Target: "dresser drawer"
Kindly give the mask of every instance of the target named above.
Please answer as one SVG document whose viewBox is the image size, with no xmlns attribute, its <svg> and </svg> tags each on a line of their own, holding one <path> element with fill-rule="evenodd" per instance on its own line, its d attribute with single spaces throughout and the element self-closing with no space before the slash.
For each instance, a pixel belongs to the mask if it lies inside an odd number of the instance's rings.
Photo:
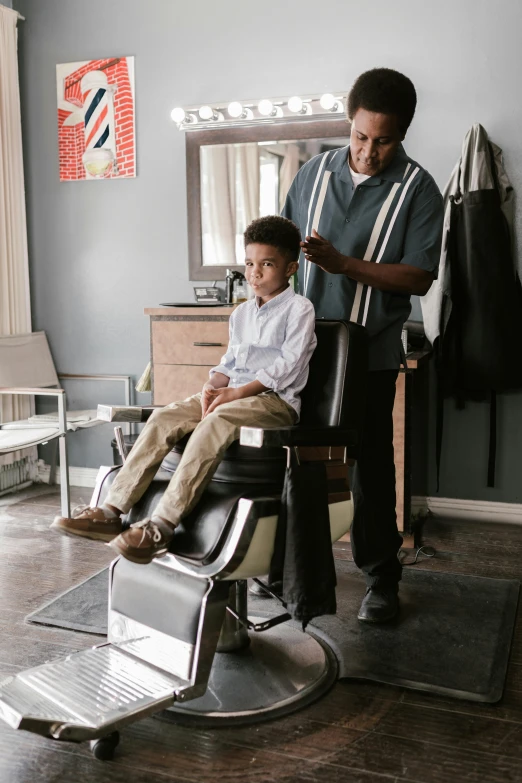
<svg viewBox="0 0 522 783">
<path fill-rule="evenodd" d="M 216 366 L 227 349 L 229 333 L 228 321 L 171 321 L 161 320 L 152 322 L 152 352 L 154 365 L 181 364 Z"/>
<path fill-rule="evenodd" d="M 154 364 L 153 377 L 153 405 L 166 405 L 176 401 L 182 400 L 200 391 L 209 377 L 209 371 L 214 365 L 203 366 L 194 365 Z"/>
</svg>

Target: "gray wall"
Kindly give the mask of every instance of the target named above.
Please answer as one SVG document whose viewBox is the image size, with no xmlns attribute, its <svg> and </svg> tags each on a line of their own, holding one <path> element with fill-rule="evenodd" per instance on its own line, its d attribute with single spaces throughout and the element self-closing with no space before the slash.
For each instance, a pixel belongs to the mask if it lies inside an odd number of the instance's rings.
<svg viewBox="0 0 522 783">
<path fill-rule="evenodd" d="M 382 65 L 401 69 L 413 79 L 419 94 L 418 112 L 406 141 L 407 153 L 420 161 L 443 187 L 458 156 L 462 139 L 472 122 L 481 122 L 504 151 L 507 168 L 516 190 L 520 191 L 522 168 L 520 84 L 522 6 L 515 0 L 493 3 L 489 0 L 440 0 L 420 3 L 416 0 L 375 0 L 367 5 L 348 0 L 299 1 L 265 0 L 264 4 L 234 0 L 181 2 L 170 0 L 15 0 L 14 5 L 25 15 L 20 41 L 34 328 L 47 330 L 58 367 L 67 372 L 130 373 L 138 377 L 148 359 L 148 324 L 141 310 L 160 301 L 192 297 L 188 278 L 184 154 L 184 137 L 168 118 L 174 105 L 348 89 L 355 77 L 365 69 Z M 136 89 L 138 176 L 135 180 L 65 183 L 58 182 L 55 63 L 130 54 L 136 56 Z M 441 495 L 513 501 L 521 500 L 516 466 L 522 431 L 522 396 L 504 397 L 500 405 L 499 483 L 495 490 L 485 489 L 487 409 L 479 404 L 455 415 L 448 406 Z M 94 466 L 107 457 L 108 433 L 88 434 L 88 447 L 75 452 L 71 463 Z M 433 465 L 427 491 L 434 492 Z"/>
</svg>

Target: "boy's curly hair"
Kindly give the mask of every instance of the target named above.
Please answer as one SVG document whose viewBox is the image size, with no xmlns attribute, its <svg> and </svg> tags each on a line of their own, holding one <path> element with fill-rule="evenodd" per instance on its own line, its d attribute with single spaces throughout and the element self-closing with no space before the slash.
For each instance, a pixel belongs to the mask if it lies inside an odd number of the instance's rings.
<svg viewBox="0 0 522 783">
<path fill-rule="evenodd" d="M 247 227 L 244 233 L 244 242 L 245 248 L 250 244 L 255 243 L 267 245 L 274 247 L 282 253 L 288 263 L 299 260 L 301 235 L 297 226 L 290 220 L 280 216 L 272 215 L 259 218 L 252 221 Z"/>
<path fill-rule="evenodd" d="M 365 72 L 358 77 L 354 83 L 348 96 L 347 107 L 350 122 L 359 108 L 372 112 L 397 116 L 401 130 L 406 132 L 414 116 L 417 99 L 415 88 L 411 80 L 400 72 L 387 68 L 376 68 Z"/>
</svg>

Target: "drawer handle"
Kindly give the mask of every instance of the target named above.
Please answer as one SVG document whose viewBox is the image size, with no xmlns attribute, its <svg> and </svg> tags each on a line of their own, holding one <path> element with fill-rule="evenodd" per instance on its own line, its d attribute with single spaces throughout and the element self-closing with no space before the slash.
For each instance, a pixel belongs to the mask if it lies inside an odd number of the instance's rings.
<svg viewBox="0 0 522 783">
<path fill-rule="evenodd" d="M 194 342 L 193 345 L 197 347 L 223 347 L 223 344 L 219 342 Z"/>
</svg>

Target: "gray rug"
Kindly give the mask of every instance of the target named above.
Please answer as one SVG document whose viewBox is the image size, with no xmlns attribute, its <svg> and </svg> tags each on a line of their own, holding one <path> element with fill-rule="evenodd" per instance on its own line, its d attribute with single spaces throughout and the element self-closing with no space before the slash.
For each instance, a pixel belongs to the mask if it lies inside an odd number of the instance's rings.
<svg viewBox="0 0 522 783">
<path fill-rule="evenodd" d="M 27 622 L 73 630 L 103 636 L 107 636 L 109 568 L 105 568 L 86 580 L 62 593 L 30 614 L 25 618 Z"/>
<path fill-rule="evenodd" d="M 319 618 L 309 626 L 309 632 L 327 641 L 340 661 L 340 678 L 365 679 L 482 702 L 497 702 L 502 695 L 516 613 L 520 583 L 516 581 L 467 576 L 410 568 L 405 569 L 400 591 L 401 611 L 398 620 L 388 624 L 373 626 L 356 621 L 357 611 L 365 590 L 364 580 L 351 562 L 337 561 L 338 583 L 338 615 Z M 104 635 L 107 630 L 108 571 L 105 569 L 79 585 L 71 589 L 27 617 L 30 622 Z M 282 610 L 274 601 L 251 597 L 248 611 L 253 615 L 272 615 Z"/>
</svg>

